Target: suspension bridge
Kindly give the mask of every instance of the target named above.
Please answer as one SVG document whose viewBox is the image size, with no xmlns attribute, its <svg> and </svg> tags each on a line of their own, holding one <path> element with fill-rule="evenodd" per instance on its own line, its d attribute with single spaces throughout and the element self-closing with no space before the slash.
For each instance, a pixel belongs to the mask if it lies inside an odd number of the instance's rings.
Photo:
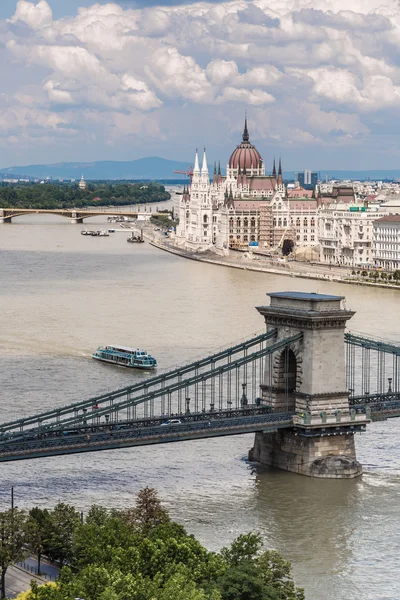
<svg viewBox="0 0 400 600">
<path fill-rule="evenodd" d="M 271 305 L 256 308 L 266 321 L 268 331 L 231 347 L 169 371 L 120 389 L 36 414 L 0 424 L 0 462 L 216 437 L 255 433 L 255 440 L 249 458 L 284 469 L 317 477 L 354 477 L 362 472 L 355 455 L 354 433 L 365 432 L 368 422 L 400 416 L 400 345 L 345 331 L 346 322 L 354 313 L 345 309 L 342 297 L 289 292 L 270 294 Z"/>
</svg>

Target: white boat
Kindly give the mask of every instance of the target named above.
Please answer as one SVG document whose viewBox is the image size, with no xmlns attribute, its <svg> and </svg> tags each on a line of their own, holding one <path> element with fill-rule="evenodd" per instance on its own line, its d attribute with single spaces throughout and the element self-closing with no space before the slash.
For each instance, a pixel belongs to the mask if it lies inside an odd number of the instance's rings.
<svg viewBox="0 0 400 600">
<path fill-rule="evenodd" d="M 130 368 L 134 368 L 147 370 L 157 368 L 157 362 L 155 358 L 150 355 L 145 351 L 128 347 L 116 345 L 106 345 L 108 346 L 98 348 L 92 355 L 94 359 Z"/>
</svg>

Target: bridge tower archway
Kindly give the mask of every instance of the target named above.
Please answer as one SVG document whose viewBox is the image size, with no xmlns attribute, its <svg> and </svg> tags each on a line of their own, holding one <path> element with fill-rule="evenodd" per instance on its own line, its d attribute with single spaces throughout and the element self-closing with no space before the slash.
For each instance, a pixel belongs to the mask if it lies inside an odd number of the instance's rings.
<svg viewBox="0 0 400 600">
<path fill-rule="evenodd" d="M 283 408 L 285 412 L 291 412 L 295 411 L 296 399 L 297 377 L 297 361 L 295 353 L 290 347 L 286 347 L 281 353 L 278 360 L 277 371 L 277 383 L 278 393 L 280 396 L 278 403 Z"/>
<path fill-rule="evenodd" d="M 294 427 L 272 433 L 256 433 L 254 446 L 250 453 L 251 458 L 268 465 L 311 476 L 346 478 L 359 476 L 362 471 L 361 465 L 356 461 L 354 439 L 355 423 L 349 408 L 349 392 L 346 388 L 346 377 L 344 335 L 346 323 L 355 313 L 346 309 L 341 296 L 296 292 L 268 293 L 271 299 L 270 305 L 256 308 L 264 316 L 268 331 L 275 331 L 275 343 L 289 341 L 283 350 L 277 350 L 270 359 L 265 361 L 264 377 L 261 387 L 262 400 L 274 413 L 291 413 Z M 293 336 L 299 336 L 299 340 L 293 343 Z"/>
</svg>

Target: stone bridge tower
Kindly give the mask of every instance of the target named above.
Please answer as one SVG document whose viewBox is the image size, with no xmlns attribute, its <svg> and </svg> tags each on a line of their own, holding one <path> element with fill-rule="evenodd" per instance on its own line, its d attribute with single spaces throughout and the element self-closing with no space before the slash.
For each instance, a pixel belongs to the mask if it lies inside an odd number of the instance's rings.
<svg viewBox="0 0 400 600">
<path fill-rule="evenodd" d="M 249 454 L 250 459 L 278 468 L 315 477 L 352 478 L 362 474 L 362 468 L 356 459 L 354 439 L 354 432 L 365 430 L 366 416 L 349 409 L 349 393 L 346 387 L 344 333 L 346 322 L 355 314 L 343 307 L 344 297 L 300 292 L 269 293 L 271 305 L 256 308 L 264 316 L 268 330 L 277 329 L 276 342 L 301 333 L 302 339 L 274 355 L 272 360 L 266 362 L 262 392 L 263 401 L 275 412 L 295 412 L 294 427 L 272 433 L 256 433 L 254 446 Z"/>
</svg>

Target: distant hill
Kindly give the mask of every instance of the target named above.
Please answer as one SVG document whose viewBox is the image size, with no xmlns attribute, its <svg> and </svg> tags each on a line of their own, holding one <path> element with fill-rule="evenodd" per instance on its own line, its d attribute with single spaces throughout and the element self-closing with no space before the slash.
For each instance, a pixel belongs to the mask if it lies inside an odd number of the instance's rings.
<svg viewBox="0 0 400 600">
<path fill-rule="evenodd" d="M 41 165 L 13 166 L 6 168 L 0 169 L 0 174 L 31 178 L 45 179 L 47 177 L 55 179 L 63 178 L 64 179 L 80 179 L 83 174 L 85 180 L 116 179 L 177 179 L 177 175 L 172 172 L 175 170 L 189 170 L 190 163 L 181 162 L 155 157 L 150 157 L 129 161 L 100 161 L 89 163 L 60 163 Z M 182 176 L 183 181 L 186 178 Z"/>
<path fill-rule="evenodd" d="M 190 163 L 182 162 L 155 157 L 149 157 L 130 161 L 99 161 L 87 163 L 60 163 L 40 165 L 14 166 L 0 169 L 0 175 L 12 176 L 21 178 L 40 179 L 50 178 L 55 179 L 79 179 L 83 175 L 86 180 L 102 180 L 106 179 L 115 180 L 138 180 L 142 179 L 171 180 L 181 179 L 185 182 L 185 177 L 174 174 L 174 170 L 189 171 Z M 331 179 L 386 180 L 400 179 L 400 170 L 336 170 L 332 169 L 324 170 L 320 169 L 318 173 L 321 180 L 325 179 L 326 173 Z M 294 171 L 286 171 L 283 173 L 285 181 L 294 181 Z M 212 176 L 212 165 L 210 161 L 209 168 Z"/>
</svg>

